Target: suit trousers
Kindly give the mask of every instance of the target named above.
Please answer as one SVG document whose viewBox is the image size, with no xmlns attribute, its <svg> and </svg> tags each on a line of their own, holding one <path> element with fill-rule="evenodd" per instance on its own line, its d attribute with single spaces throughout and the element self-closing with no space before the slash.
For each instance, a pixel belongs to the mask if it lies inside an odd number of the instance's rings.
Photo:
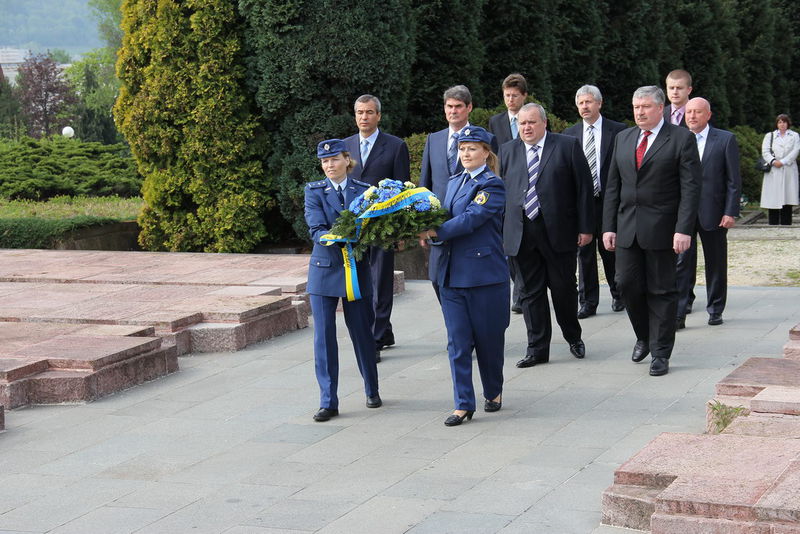
<svg viewBox="0 0 800 534">
<path fill-rule="evenodd" d="M 637 338 L 649 343 L 650 350 L 653 357 L 669 358 L 673 349 L 675 336 L 675 324 L 678 296 L 676 281 L 676 266 L 677 256 L 672 249 L 642 249 L 635 240 L 630 247 L 616 247 L 616 280 L 630 320 Z"/>
<path fill-rule="evenodd" d="M 314 325 L 314 345 L 315 371 L 320 390 L 320 408 L 338 409 L 338 385 L 339 365 L 335 318 L 339 297 L 334 297 L 311 294 L 310 300 Z M 351 302 L 342 297 L 344 318 L 354 349 L 359 370 L 364 381 L 366 397 L 370 397 L 378 394 L 378 378 L 375 345 L 372 335 L 373 311 L 371 300 L 364 298 Z"/>
<path fill-rule="evenodd" d="M 375 343 L 388 342 L 394 343 L 394 337 L 390 319 L 393 306 L 394 274 L 394 251 L 383 249 L 379 247 L 369 247 L 369 257 L 373 286 L 373 292 L 374 322 L 372 330 Z"/>
<path fill-rule="evenodd" d="M 509 281 L 502 283 L 470 288 L 453 288 L 440 285 L 441 304 L 448 337 L 448 352 L 453 383 L 455 409 L 473 411 L 476 407 L 476 402 L 472 378 L 472 353 L 474 348 L 483 389 L 483 394 L 486 399 L 493 399 L 502 393 L 505 331 L 508 326 L 510 318 L 509 299 Z"/>
<path fill-rule="evenodd" d="M 526 355 L 533 356 L 540 361 L 548 361 L 552 331 L 547 291 L 549 287 L 556 318 L 565 340 L 570 344 L 581 339 L 582 331 L 576 312 L 577 303 L 576 272 L 577 255 L 575 250 L 565 252 L 555 251 L 550 243 L 542 215 L 532 221 L 525 217 L 523 224 L 523 232 L 518 255 L 510 259 L 516 263 L 518 278 L 522 282 L 520 290 L 520 301 L 527 329 L 528 343 Z"/>
<path fill-rule="evenodd" d="M 602 197 L 598 196 L 595 200 L 595 222 L 592 242 L 578 249 L 578 299 L 579 305 L 593 311 L 599 306 L 599 281 L 597 259 L 597 251 L 599 253 L 612 298 L 619 299 L 619 293 L 615 280 L 615 253 L 605 249 L 602 240 L 602 226 L 603 204 Z"/>
<path fill-rule="evenodd" d="M 707 304 L 706 309 L 709 314 L 722 314 L 725 308 L 727 296 L 727 229 L 721 228 L 708 231 L 698 227 L 697 232 L 702 243 L 705 266 Z M 679 295 L 677 309 L 677 318 L 684 318 L 687 305 L 691 304 L 691 297 L 696 281 L 697 259 L 697 233 L 692 238 L 691 248 L 677 257 L 677 286 Z"/>
</svg>

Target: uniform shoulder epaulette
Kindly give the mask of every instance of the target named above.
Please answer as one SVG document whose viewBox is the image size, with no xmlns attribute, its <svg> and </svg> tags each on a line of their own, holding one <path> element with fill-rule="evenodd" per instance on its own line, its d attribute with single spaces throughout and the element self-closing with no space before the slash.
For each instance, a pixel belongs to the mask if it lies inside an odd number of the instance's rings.
<svg viewBox="0 0 800 534">
<path fill-rule="evenodd" d="M 363 186 L 368 188 L 371 187 L 371 184 L 359 180 L 353 179 L 351 177 L 352 182 L 355 184 Z"/>
<path fill-rule="evenodd" d="M 310 188 L 321 188 L 326 186 L 327 182 L 328 181 L 324 179 L 317 181 L 308 183 L 307 186 Z"/>
</svg>

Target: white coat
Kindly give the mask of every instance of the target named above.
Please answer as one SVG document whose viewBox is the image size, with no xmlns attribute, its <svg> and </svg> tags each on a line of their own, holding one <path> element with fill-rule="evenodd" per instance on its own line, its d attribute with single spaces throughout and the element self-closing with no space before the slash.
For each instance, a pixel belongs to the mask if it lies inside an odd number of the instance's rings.
<svg viewBox="0 0 800 534">
<path fill-rule="evenodd" d="M 775 159 L 781 160 L 783 166 L 779 168 L 773 166 L 769 172 L 764 174 L 760 204 L 762 208 L 773 209 L 779 209 L 786 205 L 798 205 L 799 201 L 798 196 L 799 191 L 797 158 L 800 151 L 800 134 L 788 129 L 783 137 L 779 135 L 779 131 L 775 130 L 772 134 L 772 154 L 770 150 L 770 134 L 766 134 L 762 144 L 762 155 L 765 161 L 769 162 Z"/>
</svg>

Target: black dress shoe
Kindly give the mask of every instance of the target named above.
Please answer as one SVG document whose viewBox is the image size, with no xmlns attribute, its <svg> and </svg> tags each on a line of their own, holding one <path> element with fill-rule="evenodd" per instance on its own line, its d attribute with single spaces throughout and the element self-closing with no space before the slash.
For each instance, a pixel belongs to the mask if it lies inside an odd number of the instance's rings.
<svg viewBox="0 0 800 534">
<path fill-rule="evenodd" d="M 533 367 L 538 364 L 548 363 L 549 359 L 545 359 L 531 355 L 527 355 L 516 363 L 516 367 L 521 368 Z"/>
<path fill-rule="evenodd" d="M 379 350 L 376 350 L 376 363 L 380 363 L 381 361 L 381 355 Z"/>
<path fill-rule="evenodd" d="M 520 305 L 515 303 L 515 304 L 512 305 L 511 310 L 513 313 L 518 314 L 522 314 L 522 309 Z"/>
<path fill-rule="evenodd" d="M 395 345 L 395 339 L 393 334 L 389 334 L 380 339 L 376 341 L 376 350 L 379 351 L 383 350 L 388 347 Z"/>
<path fill-rule="evenodd" d="M 379 395 L 377 394 L 371 397 L 367 397 L 366 402 L 366 407 L 369 408 L 377 408 L 381 406 L 382 406 L 382 401 Z"/>
<path fill-rule="evenodd" d="M 500 401 L 496 401 L 485 399 L 484 408 L 484 412 L 496 412 L 500 410 L 502 406 L 502 398 Z"/>
<path fill-rule="evenodd" d="M 685 310 L 685 314 L 687 315 L 692 313 L 692 303 L 688 303 L 686 306 Z"/>
<path fill-rule="evenodd" d="M 649 343 L 643 340 L 637 340 L 634 347 L 631 358 L 633 362 L 637 363 L 640 362 L 650 353 L 649 348 Z"/>
<path fill-rule="evenodd" d="M 464 420 L 471 420 L 474 414 L 474 411 L 467 411 L 463 416 L 455 415 L 457 414 L 452 414 L 445 420 L 444 424 L 447 426 L 457 426 L 462 424 Z"/>
<path fill-rule="evenodd" d="M 596 315 L 596 310 L 584 306 L 580 308 L 577 314 L 577 318 L 580 319 L 584 319 L 594 315 Z"/>
<path fill-rule="evenodd" d="M 685 329 L 686 327 L 684 318 L 679 317 L 677 318 L 676 319 L 676 331 L 679 330 Z"/>
<path fill-rule="evenodd" d="M 569 345 L 569 349 L 571 353 L 575 358 L 579 359 L 583 359 L 585 356 L 585 343 L 581 340 L 577 341 Z"/>
<path fill-rule="evenodd" d="M 320 408 L 318 412 L 313 416 L 313 419 L 318 422 L 324 422 L 330 420 L 331 418 L 339 415 L 338 409 Z"/>
<path fill-rule="evenodd" d="M 708 325 L 719 325 L 723 324 L 722 314 L 710 314 L 708 321 Z"/>
<path fill-rule="evenodd" d="M 667 374 L 669 369 L 669 360 L 666 358 L 654 357 L 651 363 L 649 374 L 652 376 L 661 376 Z"/>
<path fill-rule="evenodd" d="M 624 311 L 625 307 L 625 306 L 621 299 L 613 298 L 612 301 L 611 307 L 613 312 L 619 312 Z"/>
</svg>

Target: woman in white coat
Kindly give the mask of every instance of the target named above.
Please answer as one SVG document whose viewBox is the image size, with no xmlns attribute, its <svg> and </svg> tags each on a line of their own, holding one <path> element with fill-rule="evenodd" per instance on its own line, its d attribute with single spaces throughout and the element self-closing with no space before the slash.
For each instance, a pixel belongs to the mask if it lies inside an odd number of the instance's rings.
<svg viewBox="0 0 800 534">
<path fill-rule="evenodd" d="M 800 135 L 789 129 L 791 125 L 791 120 L 787 114 L 779 114 L 776 119 L 776 130 L 766 135 L 762 144 L 762 155 L 765 161 L 770 162 L 771 166 L 770 171 L 764 174 L 760 204 L 762 208 L 768 209 L 769 225 L 792 225 L 792 210 L 799 202 L 799 191 L 797 158 L 800 151 Z"/>
</svg>

